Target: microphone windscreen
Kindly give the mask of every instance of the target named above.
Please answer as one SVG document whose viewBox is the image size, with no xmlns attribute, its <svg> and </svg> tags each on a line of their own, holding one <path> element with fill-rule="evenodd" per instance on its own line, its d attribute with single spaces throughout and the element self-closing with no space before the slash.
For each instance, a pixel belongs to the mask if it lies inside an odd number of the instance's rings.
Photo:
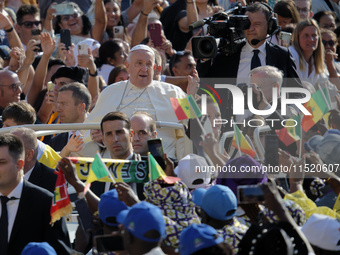
<svg viewBox="0 0 340 255">
<path fill-rule="evenodd" d="M 192 31 L 197 28 L 199 28 L 203 26 L 204 26 L 205 22 L 204 20 L 200 20 L 198 21 L 197 21 L 193 23 L 190 25 L 189 26 L 189 30 Z"/>
<path fill-rule="evenodd" d="M 252 39 L 251 42 L 251 44 L 255 46 L 256 45 L 261 41 L 257 39 Z"/>
</svg>

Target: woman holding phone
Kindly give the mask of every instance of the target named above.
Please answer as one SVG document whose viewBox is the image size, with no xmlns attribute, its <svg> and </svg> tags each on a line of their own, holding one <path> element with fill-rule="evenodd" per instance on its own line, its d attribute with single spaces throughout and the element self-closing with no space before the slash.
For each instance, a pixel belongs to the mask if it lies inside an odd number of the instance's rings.
<svg viewBox="0 0 340 255">
<path fill-rule="evenodd" d="M 73 6 L 73 14 L 67 15 L 57 15 L 55 25 L 53 31 L 53 26 L 52 22 L 55 15 L 57 11 L 52 7 L 57 4 L 53 2 L 48 10 L 44 26 L 46 31 L 55 33 L 58 41 L 60 32 L 63 29 L 70 29 L 71 41 L 74 45 L 87 38 L 92 38 L 97 41 L 101 42 L 104 35 L 106 24 L 105 12 L 104 5 L 102 0 L 95 0 L 95 22 L 93 27 L 88 17 L 83 13 L 77 4 L 72 2 L 67 2 Z"/>
</svg>

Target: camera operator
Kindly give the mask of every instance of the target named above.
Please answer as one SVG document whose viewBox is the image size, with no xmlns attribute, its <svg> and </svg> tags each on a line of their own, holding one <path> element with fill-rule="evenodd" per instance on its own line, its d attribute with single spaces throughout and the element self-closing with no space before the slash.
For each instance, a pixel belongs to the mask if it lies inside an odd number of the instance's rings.
<svg viewBox="0 0 340 255">
<path fill-rule="evenodd" d="M 197 65 L 197 69 L 201 78 L 207 77 L 212 78 L 229 78 L 226 82 L 229 84 L 249 83 L 250 78 L 249 74 L 251 70 L 259 66 L 269 65 L 276 67 L 283 72 L 285 78 L 292 78 L 284 80 L 282 87 L 296 87 L 303 88 L 297 74 L 294 62 L 288 49 L 273 44 L 266 40 L 268 34 L 273 35 L 279 28 L 273 12 L 270 7 L 262 3 L 254 3 L 246 8 L 246 14 L 250 22 L 250 27 L 244 30 L 246 41 L 243 47 L 240 47 L 236 53 L 227 55 L 219 53 L 212 61 L 203 61 Z M 221 107 L 222 118 L 228 119 L 232 116 L 231 105 L 231 97 L 227 90 L 220 89 L 216 89 L 220 96 L 223 103 L 225 102 L 227 106 Z M 298 94 L 290 94 L 289 97 L 302 97 Z"/>
<path fill-rule="evenodd" d="M 296 87 L 302 87 L 296 71 L 294 62 L 289 51 L 281 46 L 274 45 L 267 41 L 267 34 L 272 35 L 277 29 L 277 21 L 273 16 L 274 14 L 270 7 L 260 3 L 254 3 L 246 8 L 246 12 L 251 24 L 249 28 L 244 31 L 244 34 L 246 38 L 246 43 L 239 51 L 232 55 L 226 56 L 222 54 L 217 55 L 213 60 L 211 66 L 209 61 L 199 64 L 198 69 L 200 77 L 211 77 L 232 78 L 236 79 L 234 83 L 249 82 L 249 73 L 253 68 L 264 65 L 269 65 L 274 66 L 283 71 L 285 78 L 296 78 L 283 86 Z"/>
</svg>

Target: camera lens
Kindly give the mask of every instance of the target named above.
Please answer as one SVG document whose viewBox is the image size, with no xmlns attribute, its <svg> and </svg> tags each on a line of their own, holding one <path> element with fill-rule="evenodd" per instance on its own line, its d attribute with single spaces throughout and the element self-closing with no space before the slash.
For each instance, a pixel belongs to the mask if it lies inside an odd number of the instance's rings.
<svg viewBox="0 0 340 255">
<path fill-rule="evenodd" d="M 203 56 L 208 57 L 210 57 L 215 55 L 217 51 L 217 47 L 215 39 L 213 38 L 207 37 L 209 38 L 202 38 L 199 42 L 197 46 L 198 46 L 199 53 Z"/>
<path fill-rule="evenodd" d="M 200 45 L 200 49 L 203 55 L 204 54 L 210 54 L 213 49 L 213 45 L 211 41 L 209 40 L 202 40 Z"/>
</svg>

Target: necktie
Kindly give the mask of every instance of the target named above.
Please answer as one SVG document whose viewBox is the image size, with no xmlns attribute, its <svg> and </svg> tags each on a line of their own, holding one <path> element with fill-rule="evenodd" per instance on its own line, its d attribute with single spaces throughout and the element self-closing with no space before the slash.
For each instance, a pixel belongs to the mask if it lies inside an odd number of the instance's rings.
<svg viewBox="0 0 340 255">
<path fill-rule="evenodd" d="M 10 199 L 9 198 L 5 196 L 1 196 L 1 202 L 2 208 L 0 222 L 0 245 L 1 253 L 7 255 L 8 237 L 8 220 L 7 203 Z"/>
<path fill-rule="evenodd" d="M 257 67 L 261 66 L 261 63 L 258 55 L 260 51 L 256 49 L 257 50 L 253 50 L 253 54 L 254 52 L 251 62 L 251 70 Z"/>
</svg>

